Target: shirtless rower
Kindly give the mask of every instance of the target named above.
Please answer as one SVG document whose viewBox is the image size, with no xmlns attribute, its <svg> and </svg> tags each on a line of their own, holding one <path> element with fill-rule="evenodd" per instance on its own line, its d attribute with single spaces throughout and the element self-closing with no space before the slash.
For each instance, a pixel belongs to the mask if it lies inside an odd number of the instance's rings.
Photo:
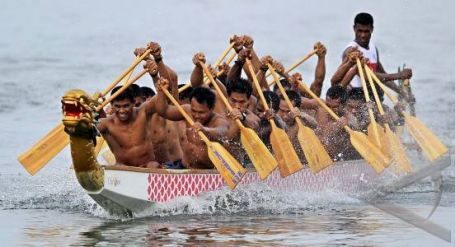
<svg viewBox="0 0 455 247">
<path fill-rule="evenodd" d="M 347 93 L 343 86 L 337 85 L 332 87 L 327 91 L 326 98 L 326 105 L 330 108 L 341 118 L 335 121 L 324 108 L 319 108 L 317 113 L 318 129 L 317 133 L 320 137 L 321 141 L 332 159 L 335 160 L 347 160 L 361 158 L 350 142 L 350 137 L 343 127 L 346 124 L 354 130 L 365 131 L 368 125 L 367 118 L 365 118 L 365 108 L 363 92 L 359 87 L 351 90 Z"/>
<path fill-rule="evenodd" d="M 215 95 L 209 88 L 203 87 L 198 87 L 193 89 L 193 91 L 190 96 L 190 104 L 181 105 L 182 107 L 192 118 L 196 123 L 192 126 L 187 125 L 186 134 L 186 138 L 181 138 L 180 141 L 183 152 L 183 156 L 182 163 L 185 167 L 199 169 L 211 169 L 214 167 L 208 156 L 207 146 L 201 139 L 198 134 L 198 130 L 204 132 L 210 140 L 218 141 L 225 136 L 228 128 L 228 122 L 223 116 L 215 112 L 214 113 Z M 185 119 L 174 105 L 169 105 L 164 98 L 160 98 L 163 109 L 160 109 L 160 114 L 166 119 L 174 121 L 181 121 Z M 157 88 L 160 92 L 162 88 L 168 88 L 169 82 L 165 78 L 161 78 L 158 82 Z"/>
<path fill-rule="evenodd" d="M 235 122 L 237 118 L 242 122 L 244 126 L 258 132 L 260 119 L 254 112 L 248 109 L 252 92 L 251 84 L 245 79 L 240 78 L 229 82 L 227 86 L 227 94 L 229 103 L 233 108 L 231 112 L 227 113 L 226 117 L 229 119 L 229 128 L 227 134 L 227 140 L 226 145 L 231 154 L 232 154 L 240 161 L 244 164 L 248 164 L 248 158 L 240 143 L 240 128 Z"/>
<path fill-rule="evenodd" d="M 164 100 L 162 93 L 159 93 L 156 97 L 151 100 L 146 102 L 139 107 L 134 107 L 134 99 L 132 89 L 128 88 L 112 101 L 112 114 L 105 118 L 101 119 L 97 127 L 114 155 L 117 163 L 129 166 L 145 167 L 150 168 L 157 168 L 160 164 L 156 161 L 154 153 L 150 151 L 153 149 L 153 143 L 149 141 L 147 137 L 149 132 L 147 127 L 147 123 L 150 119 L 158 110 L 157 103 Z M 113 94 L 121 87 L 117 87 L 111 92 Z"/>
<path fill-rule="evenodd" d="M 204 75 L 204 71 L 200 63 L 205 64 L 206 60 L 205 55 L 201 52 L 197 52 L 193 57 L 192 61 L 195 66 L 191 74 L 190 82 L 191 80 L 191 85 L 194 89 L 198 87 L 205 87 L 212 91 L 215 95 L 217 91 L 203 83 Z M 219 97 L 215 97 L 214 112 L 222 115 L 226 115 L 226 108 L 225 106 Z M 217 83 L 217 84 L 225 94 L 226 90 L 224 84 L 223 84 L 217 80 L 215 70 L 209 66 L 207 66 L 213 77 Z"/>
<path fill-rule="evenodd" d="M 257 133 L 260 138 L 269 149 L 271 150 L 270 136 L 272 129 L 270 124 L 269 119 L 273 119 L 278 127 L 286 131 L 286 125 L 280 116 L 275 113 L 279 111 L 280 99 L 278 95 L 272 91 L 268 90 L 267 91 L 263 91 L 264 97 L 268 106 L 269 106 L 269 110 L 265 110 L 265 108 L 262 103 L 262 101 L 258 102 L 255 113 L 260 119 L 259 126 Z"/>
<path fill-rule="evenodd" d="M 153 151 L 157 161 L 162 164 L 166 168 L 180 169 L 185 167 L 179 166 L 179 164 L 182 158 L 182 151 L 180 146 L 178 134 L 179 122 L 169 121 L 157 114 L 154 114 L 148 123 L 148 127 L 150 131 L 149 136 L 149 141 L 153 143 Z M 143 60 L 147 62 L 145 66 L 152 66 L 151 68 L 157 67 L 157 69 L 149 69 L 149 73 L 153 80 L 156 89 L 157 87 L 156 83 L 160 77 L 166 78 L 169 82 L 169 91 L 175 96 L 178 94 L 177 83 L 178 78 L 176 73 L 167 65 L 164 62 L 161 48 L 159 44 L 151 41 L 148 46 L 151 51 L 152 57 L 147 57 Z M 140 56 L 145 52 L 146 48 L 139 48 L 135 50 L 135 56 Z"/>
</svg>

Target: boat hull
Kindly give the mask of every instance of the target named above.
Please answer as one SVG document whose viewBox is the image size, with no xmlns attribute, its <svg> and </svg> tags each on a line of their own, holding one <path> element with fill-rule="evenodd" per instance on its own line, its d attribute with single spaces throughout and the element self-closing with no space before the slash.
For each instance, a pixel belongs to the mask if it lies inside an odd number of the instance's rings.
<svg viewBox="0 0 455 247">
<path fill-rule="evenodd" d="M 109 212 L 115 214 L 130 215 L 150 209 L 157 203 L 165 203 L 183 196 L 195 197 L 207 192 L 228 188 L 219 173 L 214 170 L 178 170 L 150 169 L 120 166 L 105 166 L 104 188 L 98 192 L 87 192 L 94 200 Z M 241 189 L 248 185 L 255 184 L 261 184 L 267 186 L 272 190 L 293 192 L 291 191 L 315 192 L 328 190 L 347 193 L 357 193 L 374 183 L 378 176 L 365 161 L 356 161 L 338 162 L 317 174 L 313 174 L 310 169 L 303 169 L 296 173 L 285 178 L 281 177 L 278 171 L 274 171 L 267 179 L 261 180 L 256 172 L 250 170 L 243 178 L 236 190 Z"/>
</svg>

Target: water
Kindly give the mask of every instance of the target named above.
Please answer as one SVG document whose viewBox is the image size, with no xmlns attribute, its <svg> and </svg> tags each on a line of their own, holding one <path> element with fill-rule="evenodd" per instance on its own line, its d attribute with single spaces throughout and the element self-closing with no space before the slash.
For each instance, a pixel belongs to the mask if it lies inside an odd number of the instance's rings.
<svg viewBox="0 0 455 247">
<path fill-rule="evenodd" d="M 260 56 L 269 54 L 289 65 L 310 51 L 314 42 L 321 40 L 328 48 L 326 85 L 339 63 L 341 51 L 353 37 L 352 20 L 357 11 L 370 11 L 376 19 L 373 40 L 380 50 L 380 58 L 387 71 L 395 71 L 397 67 L 405 63 L 414 70 L 413 89 L 417 99 L 417 114 L 448 146 L 455 147 L 455 99 L 452 94 L 455 90 L 452 62 L 454 56 L 455 30 L 451 15 L 455 6 L 452 1 L 383 1 L 379 2 L 333 1 L 188 1 L 86 1 L 17 0 L 3 2 L 0 11 L 0 92 L 0 125 L 1 131 L 0 154 L 0 241 L 3 246 L 26 245 L 233 245 L 324 245 L 423 246 L 448 244 L 435 237 L 346 195 L 331 192 L 283 195 L 268 191 L 257 194 L 256 190 L 180 199 L 132 220 L 109 215 L 96 205 L 79 187 L 69 166 L 71 159 L 66 149 L 36 176 L 28 176 L 15 158 L 56 125 L 60 118 L 60 98 L 67 89 L 79 88 L 92 92 L 103 89 L 132 62 L 134 49 L 152 40 L 158 41 L 163 47 L 165 61 L 178 72 L 180 82 L 187 82 L 192 68 L 191 58 L 195 52 L 204 51 L 209 62 L 214 62 L 225 48 L 230 35 L 246 33 L 255 38 L 255 46 Z M 430 183 L 426 182 L 391 196 L 390 200 L 425 216 L 431 210 L 434 194 Z M 441 205 L 432 217 L 432 221 L 455 231 L 455 170 L 451 166 L 443 175 L 445 182 Z M 298 68 L 307 82 L 313 79 L 315 58 Z M 139 84 L 151 85 L 150 78 L 144 78 Z M 215 206 L 214 201 L 226 202 Z"/>
</svg>

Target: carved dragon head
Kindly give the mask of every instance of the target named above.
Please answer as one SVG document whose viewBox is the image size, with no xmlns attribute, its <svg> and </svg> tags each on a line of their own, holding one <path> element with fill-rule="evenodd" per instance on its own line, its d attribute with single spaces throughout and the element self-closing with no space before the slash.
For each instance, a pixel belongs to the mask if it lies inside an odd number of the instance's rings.
<svg viewBox="0 0 455 247">
<path fill-rule="evenodd" d="M 96 106 L 100 103 L 84 91 L 79 89 L 74 89 L 69 91 L 63 96 L 61 101 L 62 103 L 63 118 L 62 120 L 64 125 L 67 132 L 72 133 L 76 132 L 77 130 L 81 128 L 85 129 L 93 127 L 95 121 L 96 111 Z"/>
</svg>

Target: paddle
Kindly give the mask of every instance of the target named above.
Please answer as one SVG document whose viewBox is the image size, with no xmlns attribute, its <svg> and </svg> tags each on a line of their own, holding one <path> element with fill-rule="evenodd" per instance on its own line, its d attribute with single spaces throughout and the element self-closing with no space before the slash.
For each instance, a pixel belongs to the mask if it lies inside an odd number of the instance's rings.
<svg viewBox="0 0 455 247">
<path fill-rule="evenodd" d="M 220 57 L 215 63 L 214 67 L 216 68 L 217 67 L 223 62 L 225 58 L 232 49 L 234 45 L 234 43 L 230 43 L 230 44 L 225 50 Z M 191 83 L 189 82 L 185 84 L 185 85 L 178 89 L 179 94 L 180 93 L 184 91 L 191 86 Z M 232 54 L 230 58 L 229 58 L 227 63 L 229 64 L 235 57 L 236 53 Z M 222 73 L 220 70 L 219 75 Z"/>
<path fill-rule="evenodd" d="M 278 127 L 273 119 L 269 119 L 270 124 L 272 129 L 271 131 L 270 138 L 271 145 L 278 162 L 278 166 L 282 177 L 285 177 L 294 173 L 302 169 L 303 167 L 297 154 L 286 132 Z M 257 90 L 265 110 L 268 111 L 269 109 L 268 105 L 266 101 L 250 60 L 246 58 L 246 63 L 249 70 L 252 76 L 254 84 Z"/>
<path fill-rule="evenodd" d="M 396 163 L 402 172 L 408 172 L 412 171 L 411 162 L 406 154 L 405 150 L 399 138 L 396 134 L 392 132 L 388 123 L 384 121 L 385 132 L 384 145 L 381 146 L 383 147 L 382 151 L 391 154 L 392 162 Z M 376 104 L 380 113 L 383 118 L 385 115 L 382 104 L 380 101 L 377 91 L 370 73 L 366 72 L 375 100 Z"/>
<path fill-rule="evenodd" d="M 368 106 L 368 110 L 370 121 L 368 128 L 368 136 L 372 143 L 373 143 L 379 148 L 381 148 L 381 140 L 385 138 L 383 137 L 384 131 L 384 129 L 378 125 L 375 119 L 373 111 L 370 106 L 369 108 Z M 360 60 L 359 58 L 356 58 L 357 67 L 359 72 L 360 77 L 365 99 L 367 105 L 370 104 L 370 99 L 368 89 L 365 81 L 365 77 Z"/>
<path fill-rule="evenodd" d="M 241 180 L 246 173 L 246 169 L 219 143 L 210 141 L 205 134 L 201 131 L 198 132 L 200 138 L 206 143 L 209 158 L 231 189 L 234 189 Z M 169 100 L 174 104 L 185 119 L 190 125 L 194 125 L 194 121 L 179 104 L 175 98 L 169 93 L 167 89 L 162 88 L 162 90 Z"/>
<path fill-rule="evenodd" d="M 18 160 L 31 175 L 35 174 L 43 167 L 54 157 L 67 145 L 69 144 L 69 139 L 68 135 L 64 131 L 64 127 L 62 123 L 61 123 L 50 131 L 47 135 L 42 138 L 34 145 L 29 149 L 17 157 Z M 113 89 L 116 85 L 119 82 L 142 61 L 142 59 L 149 55 L 150 51 L 151 50 L 147 50 L 141 57 L 137 58 L 133 64 L 113 82 L 108 86 L 106 90 L 101 93 L 101 97 L 105 95 Z"/>
<path fill-rule="evenodd" d="M 353 146 L 359 153 L 370 165 L 377 173 L 383 172 L 384 168 L 388 166 L 391 160 L 383 154 L 368 138 L 364 133 L 358 131 L 354 131 L 346 125 L 344 127 L 350 136 L 350 140 Z M 335 120 L 338 120 L 339 118 L 332 110 L 303 83 L 299 81 L 299 86 L 309 94 L 313 98 L 317 101 L 319 105 L 325 109 Z"/>
<path fill-rule="evenodd" d="M 296 62 L 287 69 L 286 69 L 284 73 L 286 74 L 290 72 L 313 56 L 319 50 L 315 49 L 309 53 L 305 56 Z M 269 87 L 273 85 L 274 82 L 273 81 L 269 83 Z M 266 76 L 267 79 L 271 74 L 271 72 L 269 72 Z"/>
<path fill-rule="evenodd" d="M 303 151 L 309 166 L 313 173 L 316 173 L 327 167 L 333 163 L 333 162 L 320 141 L 312 129 L 304 126 L 300 118 L 296 116 L 295 120 L 298 126 L 298 132 L 297 136 L 301 147 Z M 278 86 L 284 98 L 290 109 L 294 108 L 284 88 L 283 87 L 275 70 L 269 63 L 268 65 L 269 71 L 271 71 L 275 82 Z"/>
<path fill-rule="evenodd" d="M 441 156 L 448 152 L 448 148 L 442 143 L 436 135 L 431 132 L 431 131 L 423 122 L 416 118 L 405 112 L 402 112 L 405 118 L 406 127 L 422 149 L 424 153 L 431 162 L 437 159 Z M 386 90 L 387 88 L 377 77 L 369 68 L 366 68 L 367 72 L 372 76 L 374 81 L 379 85 L 393 103 L 395 104 L 399 101 Z"/>
<path fill-rule="evenodd" d="M 265 179 L 272 171 L 276 169 L 278 163 L 262 141 L 252 129 L 245 127 L 239 119 L 236 119 L 236 123 L 240 130 L 240 139 L 243 146 L 246 152 L 250 158 L 259 175 L 261 179 Z M 220 97 L 228 109 L 228 111 L 232 111 L 232 107 L 221 90 L 210 72 L 206 66 L 201 61 L 200 63 L 206 75 L 218 93 L 217 97 Z"/>
</svg>

